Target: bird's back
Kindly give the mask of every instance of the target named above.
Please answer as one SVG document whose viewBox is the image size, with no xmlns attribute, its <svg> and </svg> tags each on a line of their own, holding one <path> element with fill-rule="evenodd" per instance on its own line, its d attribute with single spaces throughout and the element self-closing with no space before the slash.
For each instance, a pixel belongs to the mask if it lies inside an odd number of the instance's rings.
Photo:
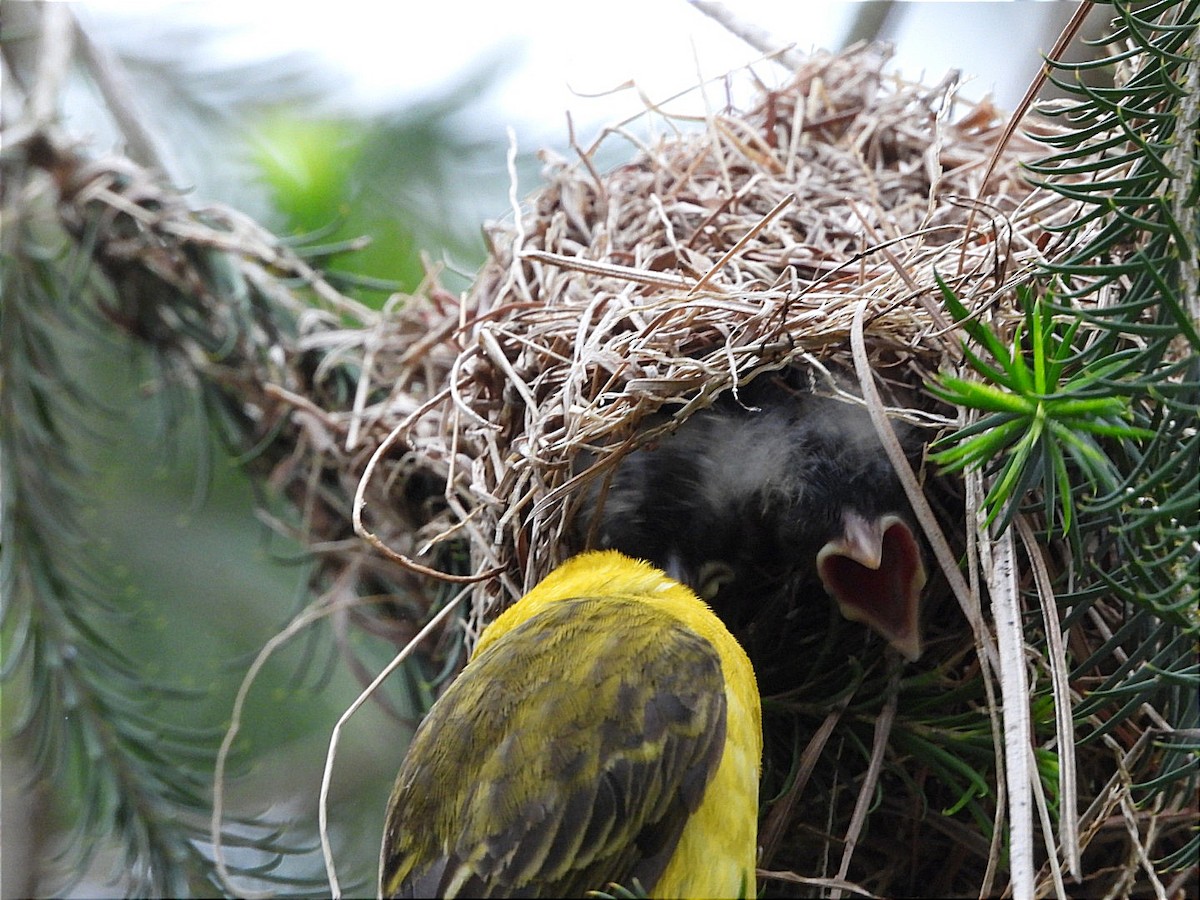
<svg viewBox="0 0 1200 900">
<path fill-rule="evenodd" d="M 386 896 L 578 896 L 616 882 L 631 889 L 636 881 L 654 896 L 746 896 L 754 894 L 758 779 L 761 754 L 760 706 L 753 673 L 745 654 L 710 610 L 689 591 L 652 568 L 612 552 L 585 554 L 563 565 L 486 630 L 467 668 L 436 704 L 413 739 L 390 801 L 381 864 L 381 892 Z"/>
</svg>

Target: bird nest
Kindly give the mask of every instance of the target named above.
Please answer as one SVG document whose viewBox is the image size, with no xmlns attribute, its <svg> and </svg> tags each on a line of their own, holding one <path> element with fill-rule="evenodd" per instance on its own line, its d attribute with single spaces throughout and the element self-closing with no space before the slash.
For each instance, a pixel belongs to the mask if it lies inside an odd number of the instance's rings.
<svg viewBox="0 0 1200 900">
<path fill-rule="evenodd" d="M 891 423 L 902 421 L 929 441 L 959 421 L 925 389 L 930 377 L 961 357 L 961 336 L 942 306 L 939 280 L 1005 335 L 1020 316 L 1012 292 L 1053 250 L 1052 226 L 1071 217 L 1071 205 L 1028 184 L 1020 161 L 1042 150 L 1027 134 L 1004 141 L 1007 122 L 989 102 L 963 102 L 952 78 L 931 89 L 885 73 L 886 52 L 864 46 L 841 55 L 815 54 L 779 88 L 762 87 L 750 109 L 723 108 L 693 119 L 647 109 L 666 124 L 657 140 L 639 140 L 625 127 L 610 129 L 574 159 L 546 159 L 544 181 L 511 222 L 489 228 L 490 259 L 464 298 L 411 303 L 377 324 L 376 345 L 396 352 L 372 354 L 374 385 L 391 391 L 389 432 L 366 469 L 356 506 L 374 543 L 414 570 L 469 584 L 468 645 L 489 620 L 585 543 L 575 519 L 587 485 L 703 408 L 780 373 L 870 411 L 885 448 L 897 446 Z M 797 872 L 829 888 L 848 879 L 881 892 L 977 892 L 996 869 L 995 802 L 966 803 L 973 788 L 952 762 L 919 787 L 905 768 L 905 754 L 939 741 L 910 729 L 880 772 L 879 719 L 920 722 L 920 704 L 938 703 L 970 733 L 980 778 L 996 779 L 996 710 L 981 694 L 976 639 L 951 597 L 955 573 L 934 573 L 925 598 L 931 648 L 899 708 L 899 668 L 863 658 L 862 637 L 838 621 L 820 622 L 794 651 L 816 663 L 786 697 L 768 698 L 763 865 L 794 886 Z M 939 561 L 961 559 L 975 520 L 964 514 L 961 482 L 892 456 Z M 596 169 L 598 151 L 620 140 L 633 143 L 631 160 L 603 174 Z M 962 817 L 926 816 L 923 806 L 969 809 Z M 867 829 L 864 805 L 878 788 L 883 798 Z"/>
<path fill-rule="evenodd" d="M 579 546 L 570 519 L 580 489 L 626 453 L 764 374 L 800 367 L 810 372 L 813 384 L 852 400 L 866 380 L 881 387 L 893 414 L 933 430 L 946 424 L 921 388 L 945 359 L 959 356 L 958 338 L 938 299 L 939 276 L 970 306 L 992 306 L 1003 319 L 1012 287 L 1042 259 L 1050 225 L 1066 203 L 1035 192 L 1020 174 L 1020 160 L 1037 149 L 1027 137 L 1015 140 L 988 166 L 1006 123 L 991 104 L 962 102 L 952 80 L 931 89 L 884 74 L 885 52 L 868 46 L 840 56 L 818 55 L 808 59 L 784 86 L 763 93 L 749 110 L 721 109 L 701 119 L 665 117 L 665 136 L 644 144 L 623 128 L 610 130 L 575 160 L 549 159 L 543 186 L 529 198 L 516 221 L 488 229 L 491 257 L 462 302 L 415 303 L 380 324 L 379 345 L 403 349 L 374 359 L 376 384 L 391 387 L 394 409 L 406 411 L 376 455 L 390 471 L 420 476 L 423 502 L 415 535 L 399 528 L 378 538 L 421 567 L 434 564 L 433 549 L 448 543 L 470 550 L 468 577 L 475 577 L 475 614 L 481 621 L 518 597 Z M 593 164 L 601 143 L 628 138 L 638 150 L 632 161 L 602 175 Z M 672 422 L 647 430 L 641 426 L 666 404 L 673 412 Z M 426 496 L 430 475 L 445 488 L 432 506 Z M 865 353 L 853 358 L 856 335 Z"/>
</svg>

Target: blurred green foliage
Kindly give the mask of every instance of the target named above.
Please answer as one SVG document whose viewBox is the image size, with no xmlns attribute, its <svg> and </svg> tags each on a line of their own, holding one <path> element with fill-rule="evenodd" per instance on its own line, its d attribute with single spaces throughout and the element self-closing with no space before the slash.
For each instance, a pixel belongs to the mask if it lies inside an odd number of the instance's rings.
<svg viewBox="0 0 1200 900">
<path fill-rule="evenodd" d="M 423 115 L 374 119 L 304 117 L 289 109 L 275 109 L 266 117 L 254 143 L 253 156 L 284 225 L 280 233 L 305 240 L 305 253 L 323 265 L 326 275 L 366 304 L 379 308 L 393 290 L 413 293 L 428 276 L 423 252 L 438 269 L 441 283 L 464 290 L 471 272 L 484 260 L 484 250 L 477 223 L 457 221 L 453 192 L 481 187 L 495 196 L 498 211 L 503 208 L 503 182 L 479 178 L 454 185 L 453 170 L 467 161 L 472 152 L 442 119 Z M 446 271 L 438 264 L 448 256 L 456 267 Z M 446 157 L 457 159 L 458 165 L 449 165 Z"/>
<path fill-rule="evenodd" d="M 36 340 L 47 342 L 32 380 L 52 379 L 43 401 L 55 404 L 37 428 L 56 452 L 42 464 L 63 480 L 80 538 L 65 535 L 52 550 L 59 563 L 88 583 L 83 595 L 98 608 L 80 621 L 124 663 L 131 719 L 155 751 L 143 761 L 145 774 L 170 758 L 177 782 L 158 786 L 159 796 L 197 813 L 181 831 L 188 840 L 207 833 L 206 797 L 191 792 L 212 776 L 213 754 L 230 721 L 235 693 L 255 654 L 310 600 L 307 553 L 258 517 L 261 506 L 286 523 L 296 519 L 285 499 L 261 495 L 210 425 L 209 412 L 163 360 L 115 332 L 92 311 L 86 255 L 74 256 L 61 242 L 49 208 L 30 215 L 29 241 L 46 241 L 38 267 L 56 275 L 22 282 L 7 258 L 4 269 L 9 314 L 19 315 L 13 285 L 34 285 L 47 292 Z M 299 75 L 305 67 L 268 61 L 232 72 L 202 60 L 205 42 L 179 36 L 166 42 L 128 40 L 129 47 L 157 47 L 158 57 L 125 55 L 145 109 L 168 125 L 160 134 L 187 144 L 186 163 L 212 170 L 176 172 L 190 184 L 227 187 L 228 194 L 193 194 L 198 205 L 215 201 L 254 210 L 264 188 L 271 206 L 256 213 L 280 236 L 303 244 L 306 257 L 349 294 L 375 307 L 396 291 L 411 292 L 428 276 L 425 254 L 446 288 L 464 290 L 484 256 L 479 210 L 506 211 L 504 145 L 481 136 L 489 129 L 478 103 L 501 74 L 497 63 L 483 63 L 436 98 L 375 114 L 329 113 L 315 102 L 328 85 Z M 243 871 L 261 862 L 278 890 L 324 891 L 324 871 L 317 847 L 317 798 L 331 727 L 363 687 L 342 660 L 331 619 L 322 619 L 275 654 L 249 692 L 230 770 L 226 825 L 249 840 L 226 851 Z M 32 856 L 7 855 L 5 893 L 212 892 L 206 876 L 168 840 L 160 871 L 147 871 L 128 849 L 159 841 L 152 809 L 96 799 L 119 782 L 89 776 L 113 750 L 88 745 L 66 748 L 53 778 L 20 784 L 13 764 L 5 781 L 5 835 L 28 834 Z M 342 886 L 353 894 L 372 892 L 386 798 L 407 739 L 407 727 L 368 703 L 344 731 L 330 797 L 331 836 Z M 19 735 L 23 710 L 36 716 L 41 696 L 27 678 L 3 682 L 4 752 L 36 759 L 41 751 Z M 68 91 L 65 120 L 86 123 L 105 139 L 105 111 L 94 91 Z M 342 637 L 367 669 L 378 672 L 395 652 L 391 644 L 353 629 Z M 409 713 L 410 686 L 399 673 L 384 689 L 401 713 Z M 18 647 L 26 620 L 10 614 L 2 621 L 5 647 Z M 279 840 L 257 837 L 237 822 L 280 822 Z M 5 29 L 6 60 L 19 64 L 21 55 Z M 13 423 L 14 447 L 33 423 Z M 71 734 L 72 699 L 60 734 Z M 270 845 L 295 851 L 273 860 Z M 18 247 L 11 228 L 5 254 Z"/>
</svg>

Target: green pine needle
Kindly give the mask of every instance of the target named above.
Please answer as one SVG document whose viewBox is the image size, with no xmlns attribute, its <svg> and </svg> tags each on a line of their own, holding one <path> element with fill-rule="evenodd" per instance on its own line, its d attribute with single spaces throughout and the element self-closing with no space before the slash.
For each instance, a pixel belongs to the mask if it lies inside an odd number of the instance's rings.
<svg viewBox="0 0 1200 900">
<path fill-rule="evenodd" d="M 951 405 L 987 413 L 982 419 L 935 443 L 932 459 L 949 472 L 978 468 L 996 476 L 984 502 L 988 526 L 998 519 L 1005 528 L 1025 495 L 1040 484 L 1047 518 L 1052 522 L 1057 508 L 1064 533 L 1070 531 L 1077 517 L 1075 510 L 1085 487 L 1092 494 L 1109 491 L 1120 481 L 1117 464 L 1106 454 L 1101 440 L 1150 440 L 1155 432 L 1132 425 L 1131 401 L 1137 385 L 1121 385 L 1123 392 L 1113 394 L 1113 361 L 1089 364 L 1080 360 L 1073 345 L 1081 320 L 1065 318 L 1031 286 L 1020 287 L 1015 294 L 1025 316 L 1008 343 L 972 315 L 940 277 L 938 281 L 947 307 L 956 322 L 981 347 L 982 353 L 964 345 L 965 359 L 982 381 L 942 374 L 929 389 Z"/>
</svg>

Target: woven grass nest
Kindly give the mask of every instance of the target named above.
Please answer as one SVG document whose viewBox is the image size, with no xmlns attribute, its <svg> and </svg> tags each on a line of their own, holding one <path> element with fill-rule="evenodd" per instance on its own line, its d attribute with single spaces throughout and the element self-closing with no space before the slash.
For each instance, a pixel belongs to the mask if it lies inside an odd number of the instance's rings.
<svg viewBox="0 0 1200 900">
<path fill-rule="evenodd" d="M 881 390 L 914 406 L 890 411 L 933 430 L 952 423 L 933 412 L 921 388 L 944 359 L 957 357 L 960 338 L 941 309 L 935 271 L 967 302 L 989 306 L 1003 319 L 1009 288 L 1041 258 L 1060 199 L 1036 192 L 1021 178 L 1019 159 L 1038 150 L 1030 140 L 1016 137 L 980 186 L 1005 121 L 993 106 L 959 101 L 950 82 L 932 90 L 883 75 L 886 53 L 870 46 L 841 56 L 815 55 L 780 90 L 768 91 L 750 111 L 722 110 L 705 122 L 665 120 L 673 132 L 605 176 L 592 166 L 595 146 L 575 161 L 551 160 L 520 221 L 489 228 L 491 257 L 460 304 L 446 297 L 408 306 L 376 329 L 372 390 L 388 386 L 393 394 L 380 423 L 394 429 L 378 455 L 384 469 L 444 482 L 446 507 L 435 519 L 418 510 L 419 535 L 379 534 L 393 549 L 427 565 L 431 546 L 453 540 L 469 547 L 478 616 L 488 616 L 520 595 L 574 550 L 568 525 L 572 495 L 625 453 L 663 433 L 638 434 L 645 418 L 670 403 L 676 424 L 717 397 L 762 375 L 796 366 L 812 370 L 814 383 L 850 399 L 869 372 L 853 362 L 850 339 L 860 307 L 868 366 Z M 596 454 L 591 471 L 574 472 L 581 450 Z"/>
<path fill-rule="evenodd" d="M 886 50 L 862 46 L 841 55 L 814 54 L 778 89 L 762 89 L 749 109 L 716 108 L 704 119 L 663 119 L 662 137 L 650 143 L 614 128 L 575 159 L 546 159 L 544 183 L 522 206 L 517 220 L 489 228 L 491 258 L 461 301 L 437 291 L 383 319 L 368 339 L 372 390 L 391 393 L 374 433 L 388 433 L 365 472 L 356 506 L 372 539 L 417 572 L 444 572 L 451 589 L 430 591 L 430 605 L 459 590 L 471 596 L 465 641 L 582 544 L 574 518 L 585 486 L 719 397 L 784 373 L 825 394 L 869 408 L 886 445 L 892 423 L 904 422 L 931 441 L 959 423 L 925 388 L 931 376 L 960 359 L 962 334 L 943 311 L 938 276 L 973 310 L 985 310 L 998 333 L 1010 333 L 1019 317 L 1013 287 L 1056 250 L 1051 226 L 1074 212 L 1060 196 L 1035 189 L 1021 176 L 1020 161 L 1043 150 L 1024 130 L 992 158 L 1008 123 L 991 104 L 961 101 L 952 78 L 932 89 L 884 74 Z M 999 713 L 978 662 L 994 639 L 977 611 L 974 627 L 963 610 L 981 601 L 957 570 L 977 525 L 965 509 L 963 481 L 897 458 L 934 556 L 925 602 L 926 651 L 918 664 L 902 668 L 836 615 L 817 621 L 795 653 L 813 663 L 796 689 L 764 701 L 767 742 L 762 837 L 768 894 L 979 895 L 1006 883 Z M 1079 762 L 1091 776 L 1079 800 L 1088 803 L 1112 784 L 1111 749 Z M 601 175 L 593 161 L 601 142 L 631 141 L 630 161 Z M 1093 808 L 1090 854 L 1106 859 L 1102 820 L 1113 807 Z M 460 643 L 463 632 L 449 629 L 442 639 Z M 1043 858 L 1041 890 L 1052 882 Z"/>
</svg>

